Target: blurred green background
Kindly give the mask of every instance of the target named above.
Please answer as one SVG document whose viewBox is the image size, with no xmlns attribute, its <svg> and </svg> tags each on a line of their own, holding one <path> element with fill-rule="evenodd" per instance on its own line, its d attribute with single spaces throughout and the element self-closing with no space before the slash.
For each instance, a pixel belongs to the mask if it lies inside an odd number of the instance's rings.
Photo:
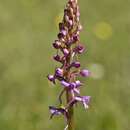
<svg viewBox="0 0 130 130">
<path fill-rule="evenodd" d="M 57 95 L 61 87 L 54 87 L 47 81 L 46 76 L 49 73 L 53 73 L 56 64 L 51 57 L 55 52 L 51 44 L 56 38 L 58 31 L 57 26 L 63 15 L 63 9 L 67 0 L 0 0 L 0 130 L 63 130 L 64 126 L 64 122 L 62 117 L 57 117 L 52 120 L 49 120 L 49 115 L 48 106 L 57 104 Z M 84 28 L 84 29 L 81 33 L 81 40 L 87 48 L 87 52 L 83 55 L 79 57 L 84 68 L 89 68 L 93 75 L 87 79 L 82 79 L 82 81 L 86 83 L 81 92 L 84 95 L 91 95 L 92 99 L 89 110 L 87 112 L 79 105 L 75 110 L 75 114 L 76 130 L 130 130 L 130 7 L 130 0 L 79 0 L 81 15 L 81 22 Z"/>
</svg>

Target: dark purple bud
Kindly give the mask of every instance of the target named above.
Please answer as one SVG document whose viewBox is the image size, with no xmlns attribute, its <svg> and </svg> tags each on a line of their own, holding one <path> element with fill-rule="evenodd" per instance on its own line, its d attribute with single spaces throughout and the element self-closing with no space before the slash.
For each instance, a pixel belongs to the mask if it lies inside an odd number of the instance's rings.
<svg viewBox="0 0 130 130">
<path fill-rule="evenodd" d="M 62 30 L 64 29 L 64 23 L 59 23 L 59 29 Z"/>
<path fill-rule="evenodd" d="M 73 42 L 73 38 L 68 38 L 68 41 L 64 43 L 68 46 L 71 45 Z"/>
<path fill-rule="evenodd" d="M 63 76 L 63 69 L 59 68 L 57 68 L 55 72 L 56 76 L 61 77 Z"/>
<path fill-rule="evenodd" d="M 85 48 L 84 49 L 83 45 L 79 44 L 81 45 L 78 45 L 75 49 L 74 47 L 74 52 L 79 53 L 80 54 L 84 52 Z"/>
<path fill-rule="evenodd" d="M 58 35 L 59 40 L 60 39 L 64 38 L 64 35 L 60 32 Z"/>
<path fill-rule="evenodd" d="M 54 83 L 55 83 L 55 77 L 53 75 L 49 75 L 47 76 L 48 80 L 49 80 Z"/>
<path fill-rule="evenodd" d="M 55 60 L 59 62 L 61 62 L 61 59 L 59 55 L 55 55 L 53 56 L 54 60 Z"/>
<path fill-rule="evenodd" d="M 85 69 L 83 70 L 81 70 L 80 73 L 81 76 L 86 77 L 90 76 L 90 71 Z"/>
<path fill-rule="evenodd" d="M 67 15 L 68 15 L 68 10 L 66 9 L 64 9 L 64 14 Z"/>
<path fill-rule="evenodd" d="M 73 38 L 73 42 L 77 42 L 79 40 L 79 36 L 78 35 L 74 35 Z"/>
<path fill-rule="evenodd" d="M 80 66 L 80 62 L 73 62 L 71 65 L 71 67 L 79 68 Z"/>
<path fill-rule="evenodd" d="M 63 80 L 61 81 L 61 85 L 63 85 L 65 87 L 69 87 L 70 85 L 71 84 Z"/>
<path fill-rule="evenodd" d="M 61 42 L 57 40 L 55 40 L 54 44 L 53 42 L 53 47 L 57 49 L 59 49 L 61 46 Z"/>
<path fill-rule="evenodd" d="M 64 55 L 66 56 L 70 53 L 69 52 L 65 47 L 63 50 Z"/>
</svg>

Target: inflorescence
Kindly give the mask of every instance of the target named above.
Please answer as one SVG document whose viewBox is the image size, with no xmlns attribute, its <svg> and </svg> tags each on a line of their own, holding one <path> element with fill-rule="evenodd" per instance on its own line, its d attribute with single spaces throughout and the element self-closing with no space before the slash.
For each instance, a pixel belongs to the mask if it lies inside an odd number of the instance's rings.
<svg viewBox="0 0 130 130">
<path fill-rule="evenodd" d="M 68 109 L 72 107 L 79 102 L 83 104 L 84 108 L 87 109 L 90 100 L 90 96 L 80 96 L 80 87 L 84 85 L 83 84 L 78 78 L 79 77 L 88 77 L 90 74 L 89 70 L 85 69 L 81 69 L 81 65 L 79 61 L 78 60 L 78 56 L 84 52 L 85 51 L 85 47 L 81 44 L 79 35 L 81 30 L 82 30 L 82 27 L 79 21 L 80 14 L 78 5 L 77 0 L 68 0 L 68 2 L 64 10 L 64 14 L 63 19 L 61 23 L 59 23 L 59 32 L 57 36 L 58 37 L 57 40 L 54 41 L 53 46 L 57 51 L 57 54 L 53 56 L 53 59 L 58 62 L 61 63 L 61 67 L 56 68 L 55 71 L 54 75 L 48 75 L 48 80 L 55 84 L 56 84 L 57 79 L 59 81 L 62 87 L 61 88 L 62 90 L 60 94 L 59 93 L 59 98 L 58 98 L 60 103 L 59 107 L 50 106 L 49 109 L 51 113 L 51 118 L 55 115 L 64 115 L 64 116 L 67 121 L 68 115 L 69 117 Z M 64 105 L 62 99 L 62 97 L 65 92 L 67 93 L 68 91 L 71 95 L 71 97 L 69 101 Z"/>
</svg>

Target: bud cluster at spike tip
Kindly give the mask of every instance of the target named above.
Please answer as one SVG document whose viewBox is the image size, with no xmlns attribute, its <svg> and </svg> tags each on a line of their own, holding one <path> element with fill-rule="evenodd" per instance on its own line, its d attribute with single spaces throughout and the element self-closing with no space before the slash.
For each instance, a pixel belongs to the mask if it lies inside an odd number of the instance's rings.
<svg viewBox="0 0 130 130">
<path fill-rule="evenodd" d="M 82 26 L 79 21 L 80 16 L 79 7 L 77 1 L 78 0 L 68 0 L 67 4 L 64 10 L 64 14 L 62 22 L 59 23 L 59 32 L 57 36 L 57 38 L 52 45 L 56 50 L 57 54 L 53 56 L 53 59 L 58 62 L 61 63 L 61 67 L 59 67 L 55 69 L 55 73 L 52 75 L 48 75 L 48 80 L 53 83 L 56 84 L 56 81 L 59 81 L 62 87 L 60 88 L 65 90 L 64 92 L 69 90 L 73 96 L 72 100 L 67 104 L 61 104 L 59 105 L 64 105 L 64 108 L 60 107 L 55 107 L 53 106 L 49 107 L 49 109 L 52 115 L 51 116 L 51 117 L 55 115 L 64 115 L 67 119 L 67 116 L 68 108 L 79 102 L 83 103 L 83 105 L 85 109 L 89 107 L 88 106 L 90 100 L 90 96 L 80 96 L 80 87 L 84 85 L 83 84 L 81 81 L 79 81 L 78 77 L 82 76 L 83 77 L 88 77 L 90 74 L 89 70 L 85 69 L 81 69 L 81 64 L 78 60 L 77 57 L 85 51 L 83 50 L 86 50 L 84 46 L 80 41 L 80 39 L 79 35 L 81 30 L 82 30 Z"/>
</svg>

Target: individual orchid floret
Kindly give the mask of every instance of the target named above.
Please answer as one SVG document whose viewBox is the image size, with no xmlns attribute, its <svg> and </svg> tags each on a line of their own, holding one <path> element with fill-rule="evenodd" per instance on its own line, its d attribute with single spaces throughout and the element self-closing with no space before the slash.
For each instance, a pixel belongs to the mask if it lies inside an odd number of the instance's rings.
<svg viewBox="0 0 130 130">
<path fill-rule="evenodd" d="M 53 56 L 54 60 L 56 60 L 57 62 L 61 62 L 61 57 L 59 55 L 55 55 Z"/>
<path fill-rule="evenodd" d="M 88 103 L 89 105 L 90 99 L 92 97 L 88 96 L 78 96 L 80 97 L 75 97 L 75 99 L 76 101 L 84 103 L 83 104 L 85 109 L 89 108 L 88 107 Z"/>
<path fill-rule="evenodd" d="M 70 53 L 69 52 L 65 47 L 63 50 L 64 55 L 66 56 Z"/>
<path fill-rule="evenodd" d="M 55 40 L 54 44 L 53 42 L 53 46 L 55 49 L 59 49 L 61 46 L 61 42 L 57 40 Z"/>
<path fill-rule="evenodd" d="M 71 92 L 74 96 L 76 92 L 76 94 L 80 94 L 80 92 L 79 87 L 82 86 L 82 83 L 78 80 L 74 82 L 69 83 L 63 80 L 61 81 L 61 85 L 68 89 L 70 89 Z"/>
<path fill-rule="evenodd" d="M 49 106 L 50 114 L 51 112 L 51 117 L 49 118 L 53 118 L 53 116 L 58 115 L 65 115 L 63 116 L 67 117 L 67 110 L 66 112 L 65 108 L 59 107 L 61 108 L 57 108 L 53 106 Z"/>
<path fill-rule="evenodd" d="M 55 79 L 54 75 L 49 75 L 47 76 L 49 81 L 53 82 L 55 85 Z"/>
<path fill-rule="evenodd" d="M 62 77 L 63 75 L 63 69 L 59 68 L 57 68 L 55 72 L 56 76 L 58 77 Z"/>
<path fill-rule="evenodd" d="M 80 71 L 80 75 L 84 77 L 86 77 L 90 76 L 90 71 L 86 69 L 84 69 Z"/>
<path fill-rule="evenodd" d="M 80 62 L 75 61 L 75 63 L 74 61 L 71 65 L 71 67 L 79 68 L 80 66 Z"/>
<path fill-rule="evenodd" d="M 61 81 L 61 85 L 62 85 L 67 88 L 74 89 L 72 88 L 77 88 L 83 85 L 82 84 L 79 80 L 78 80 L 74 82 L 69 83 L 63 80 Z"/>
<path fill-rule="evenodd" d="M 84 52 L 85 49 L 83 45 L 79 44 L 79 45 L 75 47 L 73 51 L 76 53 L 80 54 Z"/>
<path fill-rule="evenodd" d="M 73 99 L 72 100 L 71 102 L 70 100 L 69 106 L 72 106 L 77 103 L 80 102 L 83 104 L 85 109 L 87 109 L 89 106 L 88 107 L 90 100 L 91 97 L 89 96 L 78 96 Z"/>
</svg>

